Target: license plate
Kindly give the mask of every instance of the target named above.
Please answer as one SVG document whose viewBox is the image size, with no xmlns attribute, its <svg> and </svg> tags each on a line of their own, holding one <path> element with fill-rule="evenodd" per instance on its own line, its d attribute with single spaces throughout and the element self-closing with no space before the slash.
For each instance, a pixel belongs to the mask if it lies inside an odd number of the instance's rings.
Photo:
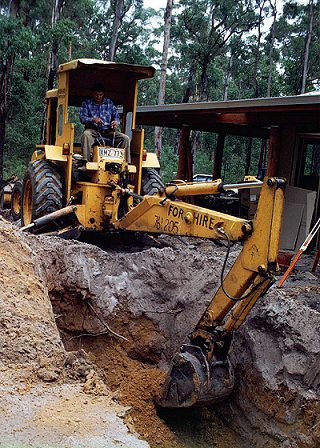
<svg viewBox="0 0 320 448">
<path fill-rule="evenodd" d="M 123 159 L 124 157 L 124 149 L 122 148 L 113 148 L 99 147 L 99 152 L 100 158 L 107 159 Z"/>
</svg>

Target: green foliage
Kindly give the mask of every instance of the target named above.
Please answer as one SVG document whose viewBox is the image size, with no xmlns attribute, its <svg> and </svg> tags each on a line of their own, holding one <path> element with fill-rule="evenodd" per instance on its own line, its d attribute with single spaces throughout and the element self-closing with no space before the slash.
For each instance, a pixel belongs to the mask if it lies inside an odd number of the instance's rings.
<svg viewBox="0 0 320 448">
<path fill-rule="evenodd" d="M 168 146 L 169 145 L 165 145 L 162 147 L 161 162 L 161 175 L 164 182 L 165 183 L 166 183 L 176 178 L 177 169 L 178 165 L 178 155 L 172 151 L 172 147 Z"/>
<path fill-rule="evenodd" d="M 0 57 L 2 62 L 10 58 L 15 58 L 19 55 L 23 55 L 32 45 L 32 35 L 31 30 L 24 27 L 21 20 L 14 17 L 0 15 L 0 34 L 2 37 L 0 40 Z"/>
<path fill-rule="evenodd" d="M 66 62 L 71 44 L 73 58 L 83 57 L 107 59 L 115 8 L 115 0 L 109 2 L 90 0 L 65 0 L 60 20 L 52 27 L 51 20 L 53 2 L 42 0 L 19 0 L 19 18 L 8 16 L 9 1 L 2 0 L 0 4 L 0 74 L 10 57 L 14 62 L 9 85 L 4 167 L 6 176 L 16 173 L 21 176 L 35 146 L 39 142 L 49 53 L 52 48 L 57 49 L 58 63 Z M 259 19 L 259 6 L 262 1 L 244 0 L 180 0 L 174 7 L 166 91 L 166 103 L 206 100 L 223 100 L 226 77 L 229 73 L 228 99 L 252 98 L 255 94 L 252 80 L 256 75 L 259 96 L 266 96 L 269 71 L 270 30 L 266 24 L 266 18 L 270 18 L 271 10 L 265 7 Z M 162 36 L 163 11 L 143 7 L 143 0 L 124 0 L 124 11 L 118 37 L 115 61 L 149 65 L 154 65 L 157 69 L 155 78 L 140 82 L 138 103 L 142 105 L 156 104 L 158 99 L 161 46 L 158 39 Z M 272 95 L 277 96 L 301 93 L 302 66 L 309 21 L 310 5 L 290 0 L 284 3 L 283 13 L 279 15 L 276 25 L 276 43 L 273 52 Z M 226 137 L 223 169 L 227 181 L 237 181 L 244 176 L 244 156 L 248 141 L 242 137 Z M 314 1 L 314 19 L 308 64 L 307 92 L 319 86 L 320 55 L 320 3 Z M 176 130 L 164 130 L 161 168 L 164 180 L 171 180 L 177 170 Z M 218 136 L 203 132 L 195 157 L 195 172 L 211 173 L 213 154 Z M 256 174 L 261 141 L 253 140 L 251 173 Z M 146 149 L 154 149 L 154 132 L 152 127 L 146 130 Z M 259 21 L 263 29 L 261 47 L 257 48 L 256 32 Z M 78 117 L 75 111 L 72 121 L 77 122 Z"/>
<path fill-rule="evenodd" d="M 223 66 L 221 62 L 227 51 L 227 44 L 233 35 L 241 35 L 252 28 L 256 21 L 256 15 L 251 1 L 240 1 L 236 2 L 229 0 L 222 1 L 214 0 L 180 0 L 182 8 L 172 28 L 172 37 L 178 57 L 180 67 L 185 67 L 179 74 L 184 76 L 182 82 L 192 90 L 192 101 L 223 99 Z"/>
<path fill-rule="evenodd" d="M 285 95 L 292 95 L 301 93 L 301 86 L 303 63 L 303 59 L 307 37 L 310 9 L 310 5 L 304 5 L 294 1 L 289 1 L 284 6 L 283 14 L 279 19 L 277 25 L 277 38 L 278 44 L 281 48 L 281 68 L 283 72 L 282 83 L 282 93 Z M 320 82 L 320 60 L 319 56 L 320 52 L 320 3 L 316 0 L 313 7 L 313 27 L 310 45 L 310 52 L 308 64 L 308 74 L 306 91 L 313 91 Z"/>
<path fill-rule="evenodd" d="M 13 175 L 17 176 L 21 179 L 23 179 L 28 163 L 30 159 L 24 158 L 20 158 L 22 157 L 18 154 L 13 154 L 13 155 L 5 157 L 4 165 L 3 170 L 3 179 L 7 179 Z"/>
<path fill-rule="evenodd" d="M 197 153 L 195 160 L 194 169 L 194 174 L 212 174 L 213 167 L 212 164 L 212 157 L 208 152 L 199 150 Z"/>
</svg>

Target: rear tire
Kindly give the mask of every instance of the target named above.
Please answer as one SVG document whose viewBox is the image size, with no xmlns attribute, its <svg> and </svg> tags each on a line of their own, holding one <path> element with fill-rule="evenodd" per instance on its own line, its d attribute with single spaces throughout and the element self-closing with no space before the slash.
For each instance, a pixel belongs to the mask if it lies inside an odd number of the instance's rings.
<svg viewBox="0 0 320 448">
<path fill-rule="evenodd" d="M 1 189 L 0 194 L 0 210 L 3 211 L 5 207 L 4 204 L 4 193 L 3 189 Z"/>
<path fill-rule="evenodd" d="M 21 217 L 23 226 L 30 224 L 36 219 L 63 208 L 63 197 L 61 176 L 54 165 L 45 160 L 37 160 L 29 163 L 23 182 L 22 207 L 22 215 Z"/>
<path fill-rule="evenodd" d="M 156 169 L 152 168 L 143 168 L 142 177 L 142 188 L 141 190 L 143 195 L 152 195 L 159 194 L 163 193 L 164 189 L 165 188 L 160 175 Z"/>
<path fill-rule="evenodd" d="M 22 193 L 23 185 L 22 181 L 18 180 L 19 181 L 16 181 L 13 187 L 11 195 L 11 215 L 14 221 L 16 221 L 21 218 L 21 211 Z"/>
</svg>

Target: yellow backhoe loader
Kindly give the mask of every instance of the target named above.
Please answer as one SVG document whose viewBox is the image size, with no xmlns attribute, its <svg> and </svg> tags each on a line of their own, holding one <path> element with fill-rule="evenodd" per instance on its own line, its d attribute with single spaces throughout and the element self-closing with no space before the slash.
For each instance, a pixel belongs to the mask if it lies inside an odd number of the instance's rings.
<svg viewBox="0 0 320 448">
<path fill-rule="evenodd" d="M 276 178 L 265 178 L 262 187 L 256 217 L 252 221 L 239 218 L 190 204 L 182 200 L 185 196 L 214 194 L 233 188 L 218 181 L 208 182 L 180 183 L 164 186 L 158 171 L 159 165 L 155 155 L 144 151 L 143 129 L 135 129 L 135 120 L 138 80 L 154 76 L 154 68 L 92 60 L 80 59 L 60 65 L 57 89 L 46 92 L 47 112 L 45 141 L 36 147 L 24 178 L 22 198 L 22 223 L 24 230 L 43 231 L 57 229 L 60 233 L 75 229 L 107 232 L 120 231 L 133 231 L 226 240 L 229 246 L 232 241 L 242 241 L 243 249 L 228 274 L 224 276 L 225 264 L 221 274 L 221 285 L 199 322 L 189 336 L 189 344 L 184 344 L 174 358 L 158 403 L 165 407 L 182 407 L 211 404 L 224 399 L 231 393 L 233 386 L 233 372 L 227 357 L 233 331 L 238 329 L 255 303 L 270 287 L 278 270 L 277 257 L 284 197 L 285 180 Z M 131 164 L 127 162 L 124 148 L 115 147 L 100 140 L 93 145 L 91 161 L 83 160 L 80 147 L 75 140 L 75 126 L 69 120 L 71 108 L 79 106 L 84 98 L 90 95 L 90 86 L 96 82 L 104 83 L 107 87 L 106 95 L 117 105 L 122 107 L 122 131 L 131 137 Z"/>
<path fill-rule="evenodd" d="M 22 186 L 22 182 L 16 177 L 18 176 L 13 175 L 8 179 L 4 181 L 0 181 L 0 210 L 10 209 L 12 219 L 16 221 L 21 218 L 21 204 Z"/>
</svg>

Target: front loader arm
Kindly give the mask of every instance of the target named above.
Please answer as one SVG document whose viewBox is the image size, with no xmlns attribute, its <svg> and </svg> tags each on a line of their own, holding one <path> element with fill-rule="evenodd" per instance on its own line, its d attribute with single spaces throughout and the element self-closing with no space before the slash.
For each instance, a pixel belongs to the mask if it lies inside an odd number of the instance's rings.
<svg viewBox="0 0 320 448">
<path fill-rule="evenodd" d="M 241 240 L 252 232 L 252 226 L 250 221 L 183 202 L 154 195 L 156 196 L 143 196 L 141 202 L 131 210 L 121 219 L 113 222 L 113 226 L 117 229 L 121 229 L 131 231 L 139 231 L 151 233 L 163 233 L 178 236 L 189 236 L 214 239 L 222 239 L 224 238 L 219 229 L 224 228 L 232 241 Z"/>
<path fill-rule="evenodd" d="M 284 179 L 266 178 L 262 187 L 256 215 L 252 222 L 170 199 L 158 197 L 144 197 L 141 203 L 120 220 L 114 223 L 116 228 L 216 239 L 224 239 L 230 241 L 243 240 L 243 248 L 239 256 L 225 278 L 221 278 L 221 285 L 206 310 L 189 336 L 189 343 L 183 345 L 172 361 L 171 367 L 158 402 L 162 407 L 187 407 L 197 405 L 207 405 L 220 401 L 230 395 L 233 388 L 233 373 L 227 357 L 233 331 L 239 328 L 258 299 L 265 294 L 274 281 L 274 275 L 278 269 L 277 258 L 284 201 L 284 191 L 285 183 Z"/>
</svg>

